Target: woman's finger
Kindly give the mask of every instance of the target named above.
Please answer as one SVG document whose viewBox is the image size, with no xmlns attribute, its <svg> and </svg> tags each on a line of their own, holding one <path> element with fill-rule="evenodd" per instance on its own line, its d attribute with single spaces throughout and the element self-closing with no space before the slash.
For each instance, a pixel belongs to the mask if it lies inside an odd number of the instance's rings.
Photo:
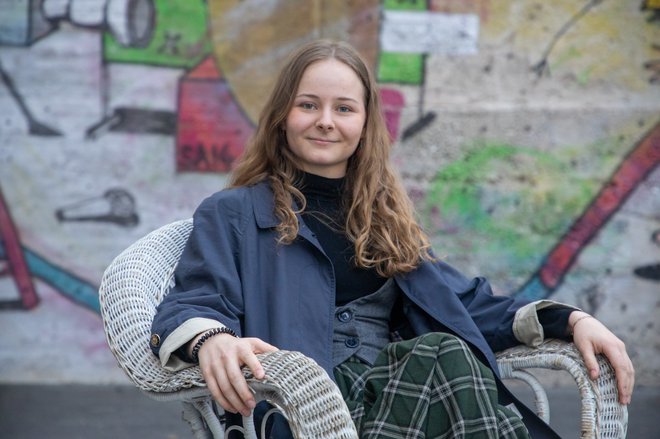
<svg viewBox="0 0 660 439">
<path fill-rule="evenodd" d="M 231 385 L 233 393 L 235 394 L 239 401 L 234 404 L 244 416 L 248 416 L 256 404 L 253 393 L 249 387 L 241 369 L 239 365 L 236 365 L 227 369 L 227 373 L 228 383 Z"/>
<path fill-rule="evenodd" d="M 249 338 L 248 340 L 251 348 L 249 352 L 244 353 L 241 358 L 245 366 L 249 368 L 253 376 L 257 379 L 263 379 L 265 376 L 265 372 L 261 364 L 256 356 L 257 353 L 263 353 L 277 351 L 277 348 L 257 338 Z"/>
<path fill-rule="evenodd" d="M 248 405 L 242 395 L 247 385 L 243 376 L 240 372 L 240 366 L 234 365 L 227 368 L 222 368 L 222 372 L 225 376 L 220 382 L 220 391 L 222 395 L 227 401 L 233 412 L 238 412 L 248 417 L 254 407 L 254 400 L 248 387 L 247 391 L 250 392 L 250 398 L 252 398 L 252 403 Z M 235 369 L 239 371 L 237 375 Z"/>
<path fill-rule="evenodd" d="M 625 345 L 621 341 L 617 340 L 605 353 L 610 363 L 614 369 L 617 382 L 617 387 L 619 394 L 619 402 L 623 404 L 629 404 L 631 400 L 634 383 L 634 368 L 630 359 L 625 349 Z"/>
<path fill-rule="evenodd" d="M 214 400 L 218 402 L 223 409 L 229 412 L 237 413 L 238 411 L 230 402 L 226 397 L 220 386 L 219 381 L 216 377 L 216 373 L 213 372 L 210 367 L 200 367 L 203 376 L 208 388 L 212 395 Z M 224 374 L 220 374 L 221 376 Z"/>
<path fill-rule="evenodd" d="M 630 404 L 632 396 L 632 392 L 634 385 L 634 372 L 630 371 L 626 369 L 614 370 L 617 377 L 618 388 L 619 394 L 619 402 L 622 404 Z M 632 369 L 632 363 L 629 368 Z"/>
<path fill-rule="evenodd" d="M 589 377 L 593 380 L 597 379 L 599 375 L 599 367 L 593 345 L 588 341 L 584 343 L 576 344 L 582 355 L 585 366 L 589 374 Z"/>
</svg>

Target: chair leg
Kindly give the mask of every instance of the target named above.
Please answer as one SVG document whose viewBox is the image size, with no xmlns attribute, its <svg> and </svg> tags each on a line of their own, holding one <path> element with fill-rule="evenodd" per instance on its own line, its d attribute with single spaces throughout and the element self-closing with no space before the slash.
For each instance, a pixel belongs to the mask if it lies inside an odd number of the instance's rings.
<svg viewBox="0 0 660 439">
<path fill-rule="evenodd" d="M 243 416 L 243 420 L 244 432 L 245 439 L 258 439 L 253 417 L 252 416 L 248 416 L 248 417 Z"/>
<path fill-rule="evenodd" d="M 225 435 L 225 429 L 222 423 L 218 417 L 214 409 L 212 398 L 206 398 L 204 399 L 194 400 L 192 403 L 195 409 L 199 412 L 212 436 L 211 437 L 215 439 L 224 439 Z"/>
<path fill-rule="evenodd" d="M 190 426 L 196 439 L 212 439 L 213 437 L 211 433 L 207 428 L 201 415 L 193 403 L 184 401 L 182 402 L 183 410 L 183 418 Z"/>
<path fill-rule="evenodd" d="M 519 380 L 524 382 L 530 386 L 534 392 L 535 397 L 534 402 L 537 415 L 548 425 L 550 421 L 550 411 L 548 397 L 542 385 L 533 374 L 525 370 L 512 370 L 510 374 L 509 378 Z"/>
</svg>

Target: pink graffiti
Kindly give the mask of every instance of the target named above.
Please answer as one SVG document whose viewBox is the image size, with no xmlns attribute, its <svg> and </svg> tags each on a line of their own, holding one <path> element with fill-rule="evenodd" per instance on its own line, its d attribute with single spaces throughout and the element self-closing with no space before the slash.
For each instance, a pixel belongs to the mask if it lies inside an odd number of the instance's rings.
<svg viewBox="0 0 660 439">
<path fill-rule="evenodd" d="M 389 133 L 392 141 L 396 140 L 398 136 L 398 131 L 400 123 L 400 119 L 401 111 L 404 105 L 404 96 L 398 91 L 393 89 L 381 88 L 380 93 L 383 111 Z"/>
<path fill-rule="evenodd" d="M 223 78 L 212 57 L 208 57 L 184 77 L 179 83 L 178 128 L 176 143 L 176 155 L 177 171 L 212 172 L 229 172 L 235 161 L 242 153 L 246 142 L 253 131 L 253 126 L 233 97 L 229 86 Z"/>
<path fill-rule="evenodd" d="M 39 300 L 30 275 L 27 265 L 25 261 L 18 234 L 3 195 L 0 187 L 0 243 L 2 243 L 4 248 L 4 255 L 6 259 L 6 266 L 0 275 L 11 275 L 18 289 L 21 303 L 25 309 L 32 309 L 38 304 Z"/>
</svg>

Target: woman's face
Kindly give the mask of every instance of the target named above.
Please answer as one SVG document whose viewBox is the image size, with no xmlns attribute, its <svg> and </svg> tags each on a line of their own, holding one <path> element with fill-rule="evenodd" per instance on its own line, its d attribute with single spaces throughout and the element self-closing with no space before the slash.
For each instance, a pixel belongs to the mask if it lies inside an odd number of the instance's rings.
<svg viewBox="0 0 660 439">
<path fill-rule="evenodd" d="M 344 63 L 332 58 L 313 63 L 307 67 L 303 74 L 297 90 L 293 105 L 287 116 L 285 126 L 289 148 L 298 159 L 303 171 L 329 178 L 340 178 L 346 174 L 348 160 L 354 153 L 362 136 L 366 119 L 366 112 L 364 99 L 365 91 L 361 81 L 355 72 Z"/>
</svg>

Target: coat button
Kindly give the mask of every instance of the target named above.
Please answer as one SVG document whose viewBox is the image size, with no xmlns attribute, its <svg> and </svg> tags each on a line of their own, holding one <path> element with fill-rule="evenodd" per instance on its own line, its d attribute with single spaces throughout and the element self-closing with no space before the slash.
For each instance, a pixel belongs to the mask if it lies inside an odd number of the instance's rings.
<svg viewBox="0 0 660 439">
<path fill-rule="evenodd" d="M 155 347 L 159 347 L 160 343 L 160 336 L 157 334 L 152 334 L 150 340 L 150 342 L 151 346 Z"/>
<path fill-rule="evenodd" d="M 337 314 L 337 318 L 340 322 L 344 323 L 348 322 L 352 319 L 353 315 L 352 311 L 348 310 L 345 310 L 338 313 Z"/>
<path fill-rule="evenodd" d="M 352 337 L 345 340 L 345 345 L 349 348 L 354 348 L 358 347 L 359 343 L 359 339 L 355 338 L 356 337 Z"/>
</svg>

